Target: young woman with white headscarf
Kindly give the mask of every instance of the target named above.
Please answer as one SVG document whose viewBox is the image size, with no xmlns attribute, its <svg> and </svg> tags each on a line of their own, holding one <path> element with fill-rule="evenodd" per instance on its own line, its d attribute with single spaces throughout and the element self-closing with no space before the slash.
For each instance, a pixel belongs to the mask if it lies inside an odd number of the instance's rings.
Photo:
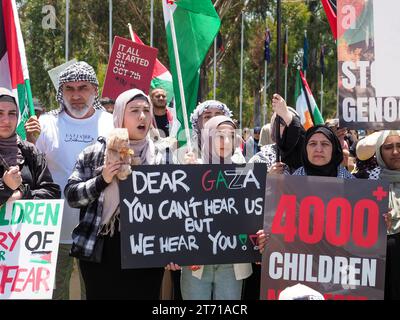
<svg viewBox="0 0 400 320">
<path fill-rule="evenodd" d="M 207 265 L 201 266 L 186 266 L 182 268 L 181 291 L 184 300 L 240 300 L 242 291 L 243 280 L 251 275 L 252 271 L 251 263 L 239 263 L 237 264 Z M 207 121 L 201 133 L 202 138 L 201 153 L 201 163 L 206 164 L 244 164 L 245 162 L 243 155 L 238 156 L 235 152 L 240 138 L 236 133 L 236 126 L 232 119 L 226 116 L 218 115 Z M 266 236 L 261 229 L 257 234 L 259 235 L 259 241 L 264 244 Z"/>
<path fill-rule="evenodd" d="M 84 149 L 78 159 L 72 174 L 65 189 L 65 195 L 71 207 L 81 208 L 80 222 L 74 230 L 72 235 L 73 241 L 71 255 L 78 258 L 83 278 L 85 283 L 87 299 L 158 299 L 163 275 L 164 268 L 134 269 L 121 269 L 121 253 L 119 223 L 119 192 L 116 174 L 121 165 L 121 161 L 104 163 L 104 158 L 106 147 L 106 140 L 100 137 L 96 143 Z M 155 148 L 148 134 L 150 128 L 152 116 L 152 106 L 149 97 L 136 88 L 120 94 L 116 101 L 113 115 L 115 128 L 127 128 L 130 141 L 130 147 L 134 152 L 134 161 L 136 165 L 148 165 L 155 164 Z M 103 236 L 103 241 L 99 240 L 99 235 Z M 96 245 L 103 243 L 102 248 Z"/>
</svg>

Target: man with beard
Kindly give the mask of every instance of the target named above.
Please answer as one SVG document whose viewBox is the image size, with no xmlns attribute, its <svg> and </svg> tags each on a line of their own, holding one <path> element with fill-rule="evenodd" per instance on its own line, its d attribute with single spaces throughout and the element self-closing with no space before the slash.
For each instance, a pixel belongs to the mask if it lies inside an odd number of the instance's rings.
<svg viewBox="0 0 400 320">
<path fill-rule="evenodd" d="M 162 87 L 153 89 L 149 95 L 153 106 L 153 116 L 154 118 L 152 122 L 154 128 L 151 133 L 151 137 L 158 151 L 162 158 L 162 162 L 168 164 L 173 163 L 172 155 L 172 151 L 177 148 L 176 136 L 179 128 L 179 123 L 176 117 L 175 109 L 167 106 L 168 101 L 166 89 L 165 91 Z"/>
<path fill-rule="evenodd" d="M 60 105 L 59 109 L 52 111 L 41 116 L 39 120 L 41 131 L 36 143 L 37 148 L 45 154 L 48 166 L 55 182 L 64 190 L 66 183 L 73 170 L 79 154 L 86 146 L 96 141 L 99 136 L 106 137 L 113 127 L 113 117 L 103 109 L 98 98 L 98 81 L 94 69 L 84 61 L 71 65 L 60 74 L 57 95 L 57 100 Z M 68 255 L 72 244 L 71 234 L 73 229 L 79 222 L 79 210 L 69 207 L 65 201 L 57 265 L 55 290 L 53 294 L 53 299 L 69 299 L 69 289 L 71 274 L 73 270 L 73 258 Z M 84 287 L 81 280 L 81 292 Z"/>
<path fill-rule="evenodd" d="M 166 137 L 170 136 L 170 131 L 173 121 L 174 116 L 171 109 L 167 108 L 167 94 L 165 90 L 161 88 L 156 88 L 151 91 L 150 97 L 153 105 L 154 116 L 157 127 L 159 129 L 161 137 Z"/>
</svg>

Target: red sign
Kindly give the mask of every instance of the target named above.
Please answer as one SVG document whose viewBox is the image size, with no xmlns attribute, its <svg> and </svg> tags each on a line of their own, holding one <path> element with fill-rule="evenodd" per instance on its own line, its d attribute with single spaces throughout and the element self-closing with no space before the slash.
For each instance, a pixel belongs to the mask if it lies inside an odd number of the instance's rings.
<svg viewBox="0 0 400 320">
<path fill-rule="evenodd" d="M 102 97 L 107 97 L 115 100 L 118 96 L 118 95 L 127 90 L 136 88 L 141 90 L 148 94 L 153 71 L 158 52 L 158 49 L 143 45 L 121 37 L 115 37 L 114 40 L 112 51 L 109 61 L 103 89 L 102 93 Z"/>
</svg>

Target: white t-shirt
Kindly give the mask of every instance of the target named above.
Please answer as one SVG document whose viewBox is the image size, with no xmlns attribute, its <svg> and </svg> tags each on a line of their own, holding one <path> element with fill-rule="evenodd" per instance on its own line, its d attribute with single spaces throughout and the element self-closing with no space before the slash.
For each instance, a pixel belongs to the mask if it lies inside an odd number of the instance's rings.
<svg viewBox="0 0 400 320">
<path fill-rule="evenodd" d="M 59 184 L 64 198 L 64 190 L 68 179 L 72 172 L 79 154 L 86 146 L 96 141 L 99 136 L 107 137 L 113 126 L 113 116 L 105 111 L 97 110 L 90 118 L 84 119 L 76 119 L 69 116 L 66 112 L 62 112 L 56 116 L 52 114 L 44 114 L 39 119 L 41 127 L 41 133 L 36 143 L 36 147 L 45 154 L 49 169 L 55 183 Z M 79 222 L 79 209 L 71 208 L 65 201 L 61 231 L 60 243 L 67 244 L 71 244 L 72 240 L 71 235 L 72 231 Z"/>
</svg>

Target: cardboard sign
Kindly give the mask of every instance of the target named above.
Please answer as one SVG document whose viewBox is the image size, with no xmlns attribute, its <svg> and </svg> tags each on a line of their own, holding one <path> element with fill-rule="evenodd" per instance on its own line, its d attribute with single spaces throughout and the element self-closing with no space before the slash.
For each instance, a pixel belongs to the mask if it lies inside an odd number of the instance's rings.
<svg viewBox="0 0 400 320">
<path fill-rule="evenodd" d="M 59 242 L 64 200 L 22 200 L 14 202 L 8 202 L 0 208 L 0 300 L 7 299 L 52 299 L 57 260 Z"/>
<path fill-rule="evenodd" d="M 339 114 L 340 126 L 352 129 L 398 129 L 400 122 L 400 88 L 397 83 L 400 71 L 400 60 L 398 54 L 400 47 L 400 39 L 397 34 L 400 27 L 400 20 L 397 16 L 400 9 L 400 2 L 392 0 L 372 0 L 368 1 L 338 0 L 337 5 L 338 44 L 339 108 Z"/>
<path fill-rule="evenodd" d="M 260 261 L 261 257 L 258 249 L 256 232 L 262 228 L 264 203 L 266 167 L 263 163 L 244 167 L 232 165 L 180 165 L 158 166 L 139 166 L 127 180 L 120 182 L 121 238 L 122 268 L 162 267 L 171 262 L 181 265 L 206 264 L 222 264 Z"/>
<path fill-rule="evenodd" d="M 67 62 L 56 67 L 48 71 L 49 77 L 50 77 L 54 87 L 57 92 L 59 85 L 59 77 L 62 72 L 70 66 L 76 63 L 77 61 L 76 59 L 72 59 Z"/>
<path fill-rule="evenodd" d="M 271 176 L 267 177 L 266 205 L 264 231 L 272 235 L 263 255 L 261 278 L 261 299 L 276 300 L 283 289 L 300 283 L 321 293 L 326 299 L 349 300 L 383 299 L 384 289 L 386 248 L 386 226 L 383 216 L 388 210 L 388 184 L 381 181 L 363 180 L 346 180 L 328 177 Z"/>
<path fill-rule="evenodd" d="M 127 39 L 119 37 L 115 37 L 109 61 L 103 89 L 102 92 L 102 97 L 107 97 L 114 100 L 123 92 L 130 89 L 137 88 L 148 94 L 155 62 L 158 53 L 158 49 L 141 44 L 133 42 Z"/>
</svg>

